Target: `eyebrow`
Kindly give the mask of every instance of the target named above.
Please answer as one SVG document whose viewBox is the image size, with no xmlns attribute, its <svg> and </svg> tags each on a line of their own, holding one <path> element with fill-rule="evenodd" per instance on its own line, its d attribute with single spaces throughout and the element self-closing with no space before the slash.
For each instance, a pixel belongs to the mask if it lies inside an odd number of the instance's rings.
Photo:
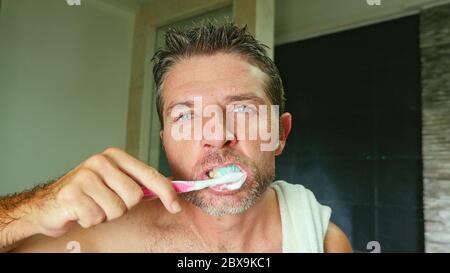
<svg viewBox="0 0 450 273">
<path fill-rule="evenodd" d="M 171 113 L 172 109 L 176 107 L 177 106 L 183 106 L 183 105 L 189 108 L 195 107 L 194 106 L 194 101 L 192 100 L 187 100 L 185 101 L 173 102 L 169 104 L 169 105 L 165 112 L 166 114 L 164 115 L 167 115 L 167 113 Z"/>
<path fill-rule="evenodd" d="M 256 102 L 260 104 L 266 104 L 266 101 L 262 98 L 252 93 L 243 93 L 245 94 L 232 95 L 228 96 L 225 98 L 225 102 L 247 101 L 252 101 Z"/>
</svg>

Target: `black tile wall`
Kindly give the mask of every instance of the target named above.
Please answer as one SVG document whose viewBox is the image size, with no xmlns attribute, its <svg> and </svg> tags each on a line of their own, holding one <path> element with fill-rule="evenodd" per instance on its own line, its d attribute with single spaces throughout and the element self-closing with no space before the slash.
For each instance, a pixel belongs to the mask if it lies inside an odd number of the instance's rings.
<svg viewBox="0 0 450 273">
<path fill-rule="evenodd" d="M 304 185 L 312 190 L 321 202 L 333 208 L 332 220 L 345 231 L 356 251 L 367 251 L 367 242 L 380 241 L 382 252 L 423 252 L 422 172 L 421 149 L 420 56 L 418 35 L 419 27 L 419 17 L 414 15 L 374 25 L 311 39 L 278 46 L 275 49 L 275 61 L 281 73 L 287 96 L 286 110 L 293 114 L 293 128 L 284 152 L 277 160 L 276 178 Z"/>
<path fill-rule="evenodd" d="M 377 161 L 378 166 L 377 179 L 377 200 L 380 205 L 387 206 L 394 206 L 406 208 L 417 208 L 421 206 L 421 198 L 420 194 L 422 190 L 422 186 L 417 181 L 417 177 L 421 177 L 421 163 L 420 159 L 414 158 L 391 158 L 387 157 Z"/>
<path fill-rule="evenodd" d="M 424 233 L 423 224 L 423 212 L 422 208 L 411 208 L 387 206 L 384 206 L 377 208 L 378 222 L 378 234 L 382 252 L 424 252 L 423 231 Z"/>
</svg>

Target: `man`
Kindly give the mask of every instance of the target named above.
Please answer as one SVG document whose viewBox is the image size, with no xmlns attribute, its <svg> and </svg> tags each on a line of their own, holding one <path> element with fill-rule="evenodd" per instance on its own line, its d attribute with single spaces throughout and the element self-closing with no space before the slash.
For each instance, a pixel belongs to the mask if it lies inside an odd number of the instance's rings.
<svg viewBox="0 0 450 273">
<path fill-rule="evenodd" d="M 291 127 L 291 114 L 283 112 L 284 94 L 281 80 L 275 65 L 266 55 L 265 48 L 246 31 L 231 24 L 217 26 L 207 23 L 190 30 L 171 30 L 166 35 L 166 48 L 158 51 L 153 59 L 158 111 L 162 127 L 160 134 L 172 173 L 172 180 L 199 180 L 208 178 L 208 173 L 221 167 L 233 165 L 247 176 L 241 188 L 231 190 L 210 188 L 177 195 L 170 180 L 149 166 L 117 148 L 110 148 L 99 154 L 94 155 L 53 183 L 0 200 L 0 247 L 3 251 L 26 252 L 63 252 L 74 244 L 83 252 L 350 252 L 351 248 L 345 234 L 330 221 L 331 208 L 318 204 L 312 193 L 301 186 L 279 181 L 273 183 L 275 168 L 275 157 L 284 150 Z M 159 197 L 153 200 L 143 200 L 143 185 Z M 272 132 L 269 139 L 262 132 Z M 247 122 L 238 124 L 239 117 Z M 250 137 L 252 131 L 261 134 Z M 264 114 L 268 106 L 271 110 Z"/>
</svg>

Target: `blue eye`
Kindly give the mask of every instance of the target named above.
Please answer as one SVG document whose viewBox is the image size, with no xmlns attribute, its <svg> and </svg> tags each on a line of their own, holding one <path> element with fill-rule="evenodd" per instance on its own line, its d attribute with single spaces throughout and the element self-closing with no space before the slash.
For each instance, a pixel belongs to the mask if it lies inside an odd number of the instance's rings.
<svg viewBox="0 0 450 273">
<path fill-rule="evenodd" d="M 237 105 L 233 108 L 233 112 L 242 113 L 246 113 L 255 111 L 252 108 L 245 105 Z"/>
<path fill-rule="evenodd" d="M 185 121 L 190 120 L 193 118 L 193 113 L 182 113 L 184 114 L 180 114 L 175 121 L 177 122 L 181 122 Z"/>
</svg>

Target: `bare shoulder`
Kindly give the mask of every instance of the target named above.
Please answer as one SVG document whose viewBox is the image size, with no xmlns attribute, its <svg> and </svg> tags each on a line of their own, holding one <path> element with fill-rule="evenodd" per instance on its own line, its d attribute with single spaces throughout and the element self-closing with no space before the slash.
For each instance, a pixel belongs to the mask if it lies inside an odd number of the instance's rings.
<svg viewBox="0 0 450 273">
<path fill-rule="evenodd" d="M 348 239 L 344 232 L 336 225 L 334 223 L 330 222 L 325 236 L 324 243 L 324 251 L 327 253 L 350 253 L 352 252 L 352 248 Z"/>
</svg>

